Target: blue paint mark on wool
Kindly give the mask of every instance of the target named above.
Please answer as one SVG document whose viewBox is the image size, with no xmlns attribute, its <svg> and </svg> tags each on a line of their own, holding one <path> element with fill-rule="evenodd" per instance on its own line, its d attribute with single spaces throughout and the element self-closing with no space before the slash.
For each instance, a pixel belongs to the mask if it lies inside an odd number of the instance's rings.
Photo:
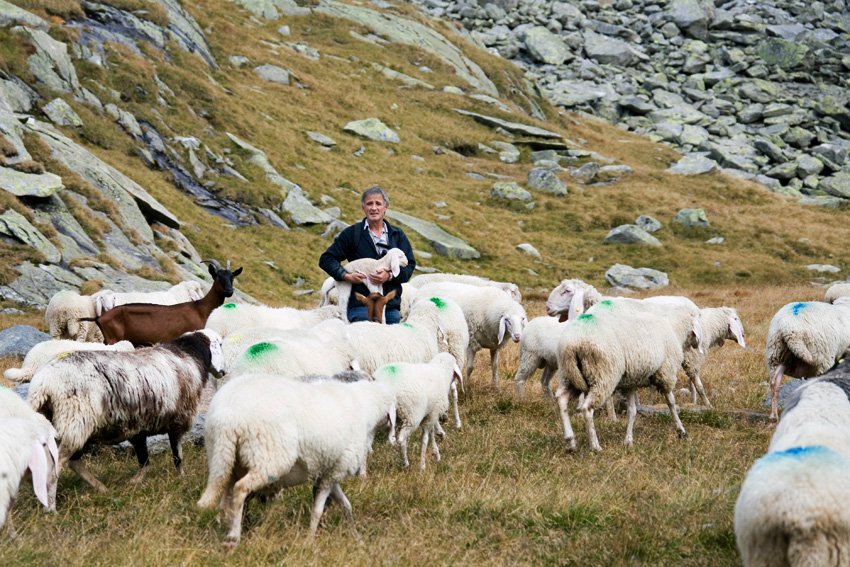
<svg viewBox="0 0 850 567">
<path fill-rule="evenodd" d="M 814 458 L 827 459 L 844 459 L 840 454 L 824 446 L 814 445 L 816 446 L 796 447 L 782 451 L 773 452 L 766 455 L 759 460 L 766 464 L 790 460 L 801 461 Z"/>
<path fill-rule="evenodd" d="M 800 311 L 807 307 L 807 303 L 801 302 L 792 305 L 791 308 L 792 314 L 796 316 L 799 315 Z"/>
</svg>

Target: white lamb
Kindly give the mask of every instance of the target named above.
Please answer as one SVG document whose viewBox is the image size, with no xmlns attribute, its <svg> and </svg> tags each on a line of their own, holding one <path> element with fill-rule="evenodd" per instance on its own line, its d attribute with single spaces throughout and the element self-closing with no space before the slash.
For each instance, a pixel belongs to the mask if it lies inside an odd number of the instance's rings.
<svg viewBox="0 0 850 567">
<path fill-rule="evenodd" d="M 358 322 L 350 324 L 347 329 L 349 340 L 354 347 L 355 357 L 362 370 L 373 374 L 379 367 L 392 362 L 429 362 L 439 351 L 439 337 L 444 333 L 437 305 L 429 301 L 416 302 L 405 323 L 390 325 L 368 322 Z"/>
<path fill-rule="evenodd" d="M 568 403 L 572 394 L 584 393 L 585 397 L 577 409 L 584 417 L 592 451 L 601 451 L 594 427 L 593 414 L 616 390 L 622 391 L 628 399 L 628 421 L 625 445 L 630 448 L 633 444 L 633 428 L 637 402 L 636 397 L 637 388 L 653 386 L 664 396 L 673 417 L 673 422 L 680 437 L 688 436 L 678 416 L 673 394 L 677 371 L 683 360 L 682 346 L 668 319 L 646 312 L 604 308 L 595 313 L 591 311 L 580 316 L 563 330 L 559 344 L 558 375 L 559 387 L 556 394 L 561 414 L 565 437 L 570 451 L 575 449 L 575 437 L 569 420 Z"/>
<path fill-rule="evenodd" d="M 248 348 L 258 343 L 272 340 L 308 337 L 318 340 L 334 341 L 347 339 L 347 325 L 338 319 L 328 319 L 307 329 L 284 329 L 263 327 L 251 328 L 234 332 L 224 338 L 222 346 L 224 370 L 228 371 L 236 358 Z"/>
<path fill-rule="evenodd" d="M 453 299 L 437 297 L 430 297 L 426 295 L 417 296 L 417 301 L 427 300 L 432 302 L 438 307 L 440 320 L 444 331 L 446 340 L 439 343 L 439 351 L 449 353 L 454 357 L 459 368 L 463 368 L 466 354 L 469 344 L 469 331 L 464 314 L 460 306 Z M 459 414 L 457 384 L 452 382 L 452 402 L 456 428 L 461 428 L 462 424 Z"/>
<path fill-rule="evenodd" d="M 57 479 L 56 469 L 58 454 L 55 438 L 56 433 L 53 427 L 47 419 L 33 410 L 26 402 L 10 389 L 0 386 L 0 532 L 6 524 L 9 538 L 17 537 L 11 515 L 11 509 L 16 501 L 19 485 L 27 469 L 30 469 L 35 494 L 39 501 L 49 509 L 55 505 L 55 487 Z"/>
<path fill-rule="evenodd" d="M 369 274 L 375 274 L 379 268 L 391 273 L 394 278 L 400 274 L 400 268 L 408 265 L 408 260 L 404 252 L 398 248 L 391 248 L 381 259 L 361 258 L 347 263 L 342 267 L 349 273 L 358 273 L 367 276 L 363 283 L 371 293 L 383 294 L 382 285 L 372 284 L 368 278 Z M 337 300 L 342 312 L 342 319 L 347 322 L 347 307 L 353 285 L 345 281 L 337 281 L 330 277 L 324 281 L 321 291 L 322 305 L 329 305 L 329 292 L 335 286 L 338 292 Z"/>
<path fill-rule="evenodd" d="M 125 352 L 134 350 L 133 344 L 128 341 L 121 341 L 113 345 L 105 345 L 101 343 L 85 343 L 72 340 L 50 340 L 36 344 L 29 350 L 22 363 L 20 368 L 10 368 L 4 371 L 4 376 L 7 380 L 18 383 L 28 382 L 39 367 L 57 356 L 83 350 L 99 350 Z"/>
<path fill-rule="evenodd" d="M 272 339 L 254 344 L 237 356 L 227 370 L 227 378 L 232 379 L 247 374 L 265 373 L 292 378 L 304 375 L 315 374 L 331 375 L 351 369 L 358 371 L 359 367 L 354 357 L 355 353 L 353 346 L 346 340 L 329 341 L 306 336 L 281 339 Z"/>
<path fill-rule="evenodd" d="M 560 334 L 567 325 L 554 318 L 545 316 L 535 318 L 528 322 L 523 332 L 519 349 L 519 365 L 514 379 L 516 387 L 516 393 L 518 397 L 524 397 L 525 382 L 535 373 L 538 368 L 542 368 L 541 382 L 543 397 L 553 398 L 552 390 L 550 386 L 551 379 L 557 371 L 557 357 Z"/>
<path fill-rule="evenodd" d="M 712 347 L 722 346 L 726 340 L 735 340 L 742 348 L 746 348 L 743 325 L 735 309 L 728 307 L 719 307 L 717 308 L 704 308 L 700 310 L 700 322 L 703 338 L 703 351 L 693 346 L 689 346 L 684 349 L 684 355 L 683 368 L 691 382 L 691 402 L 696 404 L 698 394 L 706 407 L 712 407 L 705 393 L 699 374 L 702 367 L 705 362 L 708 350 Z"/>
<path fill-rule="evenodd" d="M 850 306 L 847 299 L 839 299 L 833 304 L 818 302 L 806 302 L 790 303 L 782 307 L 771 320 L 768 331 L 765 350 L 765 359 L 772 386 L 772 397 L 770 419 L 776 421 L 778 417 L 778 397 L 783 373 L 795 378 L 812 377 L 821 374 L 831 368 L 844 354 L 850 347 Z"/>
<path fill-rule="evenodd" d="M 131 292 L 117 293 L 108 289 L 101 290 L 92 295 L 98 317 L 104 312 L 117 306 L 133 303 L 146 303 L 166 305 L 173 305 L 179 303 L 198 300 L 205 295 L 199 282 L 187 280 L 173 286 L 166 291 L 144 292 Z"/>
<path fill-rule="evenodd" d="M 412 432 L 421 427 L 422 431 L 420 462 L 420 468 L 425 471 L 427 449 L 430 439 L 435 459 L 439 461 L 440 455 L 436 440 L 436 435 L 443 432 L 439 425 L 440 417 L 449 410 L 449 395 L 456 381 L 460 381 L 462 388 L 462 375 L 454 357 L 448 353 L 440 353 L 427 363 L 393 363 L 382 366 L 374 374 L 375 381 L 390 384 L 396 392 L 398 433 L 397 439 L 405 468 L 409 466 L 407 454 L 407 441 Z"/>
<path fill-rule="evenodd" d="M 735 509 L 734 524 L 737 543 L 744 567 L 798 567 L 845 566 L 850 564 L 850 508 L 847 504 L 850 490 L 850 364 L 845 363 L 821 377 L 808 381 L 790 396 L 766 454 L 753 465 L 742 485 Z"/>
<path fill-rule="evenodd" d="M 77 291 L 69 290 L 64 290 L 52 295 L 45 312 L 45 319 L 52 339 L 66 339 L 84 342 L 96 342 L 103 343 L 104 339 L 97 325 L 93 322 L 80 321 L 81 318 L 92 318 L 96 316 L 95 301 L 91 296 L 81 296 Z"/>
<path fill-rule="evenodd" d="M 294 380 L 281 380 L 278 376 L 258 374 L 244 376 L 227 384 L 216 393 L 205 416 L 205 442 L 209 471 L 207 486 L 197 504 L 203 510 L 219 505 L 229 526 L 224 546 L 232 551 L 240 540 L 244 503 L 250 493 L 260 491 L 273 493 L 281 488 L 311 482 L 314 496 L 309 532 L 311 537 L 316 533 L 328 495 L 342 507 L 345 518 L 353 524 L 352 509 L 340 486 L 341 482 L 357 473 L 365 461 L 377 430 L 390 426 L 389 441 L 394 444 L 396 409 L 395 393 L 390 385 L 371 381 L 302 383 Z"/>
<path fill-rule="evenodd" d="M 466 380 L 470 377 L 474 368 L 474 357 L 478 351 L 485 348 L 490 350 L 492 382 L 494 386 L 498 384 L 498 364 L 499 350 L 512 341 L 518 344 L 527 321 L 527 316 L 523 307 L 498 288 L 487 286 L 482 287 L 467 284 L 446 282 L 428 284 L 416 292 L 414 298 L 421 296 L 448 298 L 457 302 L 463 311 L 466 319 L 470 338 L 466 359 Z"/>
<path fill-rule="evenodd" d="M 227 303 L 213 310 L 208 319 L 205 328 L 215 331 L 224 337 L 236 332 L 257 327 L 265 327 L 283 329 L 304 329 L 309 328 L 325 320 L 341 317 L 340 309 L 336 306 L 327 306 L 306 310 L 289 307 L 276 308 L 252 305 L 245 303 Z"/>
<path fill-rule="evenodd" d="M 837 282 L 830 286 L 825 293 L 824 301 L 828 303 L 834 303 L 838 298 L 843 297 L 850 296 L 850 282 Z"/>
</svg>

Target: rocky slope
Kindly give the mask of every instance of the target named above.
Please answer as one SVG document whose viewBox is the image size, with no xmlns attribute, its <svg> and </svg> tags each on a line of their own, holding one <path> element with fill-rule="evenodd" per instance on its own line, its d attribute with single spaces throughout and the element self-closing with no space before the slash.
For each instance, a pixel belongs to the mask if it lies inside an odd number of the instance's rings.
<svg viewBox="0 0 850 567">
<path fill-rule="evenodd" d="M 586 0 L 582 2 L 527 0 L 417 0 L 428 14 L 460 22 L 474 41 L 525 68 L 548 100 L 564 108 L 597 116 L 627 129 L 668 143 L 687 156 L 680 168 L 685 171 L 711 171 L 721 167 L 728 173 L 756 180 L 772 190 L 826 206 L 838 206 L 850 198 L 850 11 L 845 0 L 806 2 L 791 0 L 752 2 L 745 0 Z"/>
</svg>

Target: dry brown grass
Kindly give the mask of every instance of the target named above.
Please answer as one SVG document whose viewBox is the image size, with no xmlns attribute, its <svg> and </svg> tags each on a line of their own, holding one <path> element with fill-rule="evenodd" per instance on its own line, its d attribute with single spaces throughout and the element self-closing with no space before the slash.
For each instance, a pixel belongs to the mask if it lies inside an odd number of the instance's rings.
<svg viewBox="0 0 850 567">
<path fill-rule="evenodd" d="M 286 489 L 269 502 L 249 501 L 240 548 L 232 555 L 224 555 L 219 548 L 225 531 L 212 512 L 200 512 L 194 507 L 207 478 L 204 450 L 187 446 L 185 477 L 176 477 L 167 455 L 156 455 L 146 484 L 132 489 L 127 482 L 136 466 L 131 450 L 103 450 L 86 458 L 87 466 L 109 486 L 110 494 L 98 495 L 68 470 L 61 474 L 57 515 L 47 515 L 38 509 L 30 487 L 24 486 L 14 512 L 20 539 L 0 545 L 0 563 L 26 565 L 244 565 L 248 564 L 349 565 L 596 565 L 739 566 L 731 517 L 741 480 L 755 459 L 765 452 L 771 433 L 769 425 L 736 420 L 725 412 L 731 409 L 765 410 L 759 405 L 767 392 L 763 351 L 769 318 L 788 301 L 821 299 L 823 289 L 799 285 L 750 287 L 705 286 L 664 290 L 689 296 L 702 306 L 736 306 L 746 327 L 747 349 L 730 342 L 711 352 L 702 377 L 716 410 L 703 413 L 690 412 L 682 394 L 681 414 L 690 439 L 677 440 L 670 418 L 637 416 L 635 450 L 623 449 L 624 418 L 613 424 L 600 416 L 597 426 L 603 453 L 593 455 L 588 449 L 583 424 L 574 419 L 579 449 L 575 454 L 566 453 L 556 406 L 541 397 L 539 382 L 529 381 L 525 399 L 516 399 L 512 379 L 517 363 L 517 345 L 511 345 L 501 358 L 499 388 L 489 386 L 489 358 L 480 352 L 473 377 L 461 399 L 462 431 L 447 428 L 440 464 L 430 461 L 428 471 L 401 470 L 397 452 L 380 439 L 376 444 L 367 481 L 350 479 L 342 485 L 353 506 L 358 540 L 344 522 L 337 506 L 328 505 L 316 542 L 306 539 L 311 497 L 308 486 Z M 525 302 L 530 317 L 543 315 L 543 299 L 538 296 Z M 17 364 L 17 360 L 1 359 L 0 370 Z"/>
</svg>

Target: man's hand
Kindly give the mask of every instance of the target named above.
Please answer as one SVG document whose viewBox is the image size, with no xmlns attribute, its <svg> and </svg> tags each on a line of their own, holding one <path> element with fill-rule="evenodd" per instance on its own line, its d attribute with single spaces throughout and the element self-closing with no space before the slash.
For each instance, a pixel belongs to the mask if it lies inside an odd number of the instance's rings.
<svg viewBox="0 0 850 567">
<path fill-rule="evenodd" d="M 382 268 L 378 268 L 375 272 L 369 275 L 369 281 L 373 284 L 378 285 L 382 284 L 386 282 L 390 279 L 390 272 L 389 272 Z"/>
<path fill-rule="evenodd" d="M 366 274 L 359 272 L 352 272 L 344 274 L 344 281 L 354 284 L 362 284 L 366 279 Z"/>
</svg>

